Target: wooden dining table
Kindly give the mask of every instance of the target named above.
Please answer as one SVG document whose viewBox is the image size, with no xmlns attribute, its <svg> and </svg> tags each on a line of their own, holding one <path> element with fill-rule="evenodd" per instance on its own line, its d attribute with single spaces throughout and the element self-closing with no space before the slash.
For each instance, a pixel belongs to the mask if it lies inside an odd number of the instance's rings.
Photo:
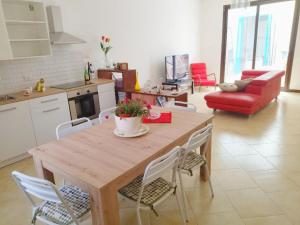
<svg viewBox="0 0 300 225">
<path fill-rule="evenodd" d="M 208 114 L 203 114 L 173 109 L 165 109 L 153 107 L 154 112 L 172 111 L 172 122 L 163 124 L 147 124 L 150 128 L 150 132 L 143 136 L 134 138 L 126 138 L 118 137 L 112 132 L 115 128 L 114 120 L 110 119 L 101 124 L 68 136 L 60 140 L 51 142 L 29 150 L 29 152 L 33 157 L 36 170 L 38 176 L 55 183 L 54 175 L 61 177 L 73 184 L 78 186 L 90 194 L 90 200 L 92 219 L 92 225 L 120 225 L 118 194 L 119 189 L 130 182 L 139 175 L 143 174 L 145 168 L 149 162 L 171 150 L 173 147 L 185 144 L 191 134 L 203 127 L 212 122 L 213 116 Z M 208 147 L 206 158 L 207 158 L 209 170 L 211 165 L 211 142 Z M 203 168 L 201 171 L 201 176 L 205 181 L 208 175 Z"/>
</svg>

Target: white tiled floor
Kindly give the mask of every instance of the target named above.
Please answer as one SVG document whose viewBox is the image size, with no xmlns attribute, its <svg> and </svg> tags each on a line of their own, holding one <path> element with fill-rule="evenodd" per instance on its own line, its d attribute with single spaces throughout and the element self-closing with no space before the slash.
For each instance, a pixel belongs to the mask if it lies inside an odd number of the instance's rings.
<svg viewBox="0 0 300 225">
<path fill-rule="evenodd" d="M 282 93 L 277 102 L 273 102 L 260 112 L 250 118 L 232 113 L 216 112 L 214 121 L 212 178 L 215 191 L 215 198 L 211 200 L 208 184 L 199 181 L 197 174 L 193 177 L 184 177 L 189 206 L 190 224 L 207 225 L 300 225 L 300 151 L 299 147 L 300 141 L 300 94 Z M 10 177 L 10 171 L 19 170 L 25 173 L 35 175 L 32 160 L 28 159 L 0 170 L 0 225 L 21 225 L 30 224 L 30 206 L 22 194 L 17 188 Z M 151 225 L 173 225 L 180 224 L 180 218 L 174 199 L 165 203 L 158 209 L 160 216 L 150 215 Z M 122 209 L 120 212 L 123 225 L 132 225 L 136 224 L 134 205 L 121 200 Z M 190 96 L 190 101 L 198 105 L 198 112 L 212 112 L 206 108 L 203 98 L 203 92 Z M 143 219 L 147 225 L 147 213 L 143 213 Z"/>
</svg>

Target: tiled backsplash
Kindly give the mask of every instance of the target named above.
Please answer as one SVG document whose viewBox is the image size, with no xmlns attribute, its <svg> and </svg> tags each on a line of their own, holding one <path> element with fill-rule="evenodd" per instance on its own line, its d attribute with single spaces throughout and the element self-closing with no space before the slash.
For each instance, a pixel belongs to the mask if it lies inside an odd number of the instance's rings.
<svg viewBox="0 0 300 225">
<path fill-rule="evenodd" d="M 80 52 L 76 51 L 71 48 L 67 46 L 53 46 L 53 55 L 48 57 L 35 58 L 29 59 L 6 61 L 0 61 L 0 95 L 16 92 L 24 89 L 30 87 L 34 87 L 35 83 L 41 78 L 44 78 L 47 86 L 69 82 L 78 80 L 83 79 L 84 57 Z"/>
</svg>

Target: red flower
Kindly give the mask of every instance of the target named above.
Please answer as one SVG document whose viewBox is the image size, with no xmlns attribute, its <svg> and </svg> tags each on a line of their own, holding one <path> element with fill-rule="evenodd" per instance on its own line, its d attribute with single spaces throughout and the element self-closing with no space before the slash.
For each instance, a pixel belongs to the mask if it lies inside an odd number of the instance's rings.
<svg viewBox="0 0 300 225">
<path fill-rule="evenodd" d="M 109 115 L 107 115 L 106 114 L 105 119 L 109 119 Z"/>
<path fill-rule="evenodd" d="M 146 106 L 148 110 L 151 110 L 152 108 L 151 104 L 147 104 L 147 106 Z"/>
<path fill-rule="evenodd" d="M 103 42 L 105 40 L 105 36 L 103 36 L 101 38 Z"/>
<path fill-rule="evenodd" d="M 129 103 L 129 99 L 126 97 L 125 96 L 124 103 L 127 104 Z"/>
</svg>

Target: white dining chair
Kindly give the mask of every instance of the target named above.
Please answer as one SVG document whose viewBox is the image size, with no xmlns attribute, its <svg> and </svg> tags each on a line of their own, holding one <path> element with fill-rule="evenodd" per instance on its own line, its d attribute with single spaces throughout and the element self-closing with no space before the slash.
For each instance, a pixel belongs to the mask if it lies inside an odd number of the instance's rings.
<svg viewBox="0 0 300 225">
<path fill-rule="evenodd" d="M 99 123 L 101 124 L 107 120 L 113 117 L 113 116 L 115 112 L 116 107 L 112 107 L 114 108 L 111 108 L 101 111 L 99 115 Z"/>
<path fill-rule="evenodd" d="M 173 150 L 162 156 L 154 160 L 147 166 L 145 170 L 144 175 L 139 176 L 130 183 L 118 191 L 123 196 L 133 201 L 137 202 L 136 208 L 138 223 L 140 225 L 142 225 L 140 210 L 152 210 L 155 215 L 159 215 L 158 214 L 155 208 L 169 197 L 175 195 L 180 212 L 183 224 L 187 224 L 186 223 L 183 210 L 178 193 L 176 190 L 177 186 L 176 178 L 178 170 L 179 161 L 182 151 L 180 147 L 175 147 Z M 165 172 L 170 172 L 169 181 L 161 177 L 162 174 L 167 173 Z"/>
<path fill-rule="evenodd" d="M 211 139 L 213 126 L 214 125 L 210 124 L 206 126 L 206 127 L 195 132 L 191 135 L 188 141 L 182 148 L 183 149 L 180 162 L 178 169 L 179 180 L 182 192 L 182 198 L 184 209 L 185 214 L 187 207 L 186 199 L 182 177 L 182 173 L 189 174 L 187 175 L 193 176 L 193 169 L 199 166 L 204 166 L 205 169 L 208 175 L 209 173 L 208 180 L 211 192 L 211 196 L 214 197 L 214 193 L 209 170 L 207 163 L 206 157 L 205 156 L 207 152 L 209 143 Z M 188 216 L 186 213 L 185 216 L 186 220 L 188 220 Z M 197 153 L 197 149 L 200 149 L 200 153 Z"/>
<path fill-rule="evenodd" d="M 56 127 L 56 136 L 57 140 L 69 135 L 80 131 L 88 128 L 92 127 L 92 123 L 90 119 L 88 118 L 82 117 L 84 118 L 81 118 L 65 122 L 64 122 L 60 124 Z"/>
<path fill-rule="evenodd" d="M 170 101 L 165 103 L 164 108 L 174 108 L 180 110 L 188 111 L 192 112 L 196 112 L 197 110 L 196 106 L 194 104 L 186 102 L 176 101 Z"/>
<path fill-rule="evenodd" d="M 75 186 L 68 185 L 64 186 L 58 190 L 56 186 L 49 181 L 25 175 L 17 171 L 13 171 L 12 176 L 18 186 L 24 193 L 31 203 L 32 205 L 32 224 L 35 224 L 37 220 L 46 224 L 51 225 L 62 225 L 73 224 L 78 225 L 86 219 L 88 218 L 89 213 L 90 209 L 89 198 L 89 194 L 83 191 L 79 188 Z M 43 201 L 41 202 L 35 201 L 38 199 Z"/>
</svg>

